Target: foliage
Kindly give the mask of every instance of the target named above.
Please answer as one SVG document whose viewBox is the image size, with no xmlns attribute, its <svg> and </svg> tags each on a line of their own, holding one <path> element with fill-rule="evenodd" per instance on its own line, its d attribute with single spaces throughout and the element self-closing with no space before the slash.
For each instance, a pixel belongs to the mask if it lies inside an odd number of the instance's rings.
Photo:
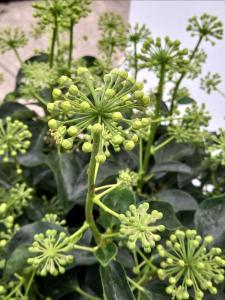
<svg viewBox="0 0 225 300">
<path fill-rule="evenodd" d="M 84 57 L 73 60 L 74 39 L 73 34 L 74 26 L 90 12 L 91 4 L 89 0 L 47 0 L 34 2 L 34 15 L 37 21 L 36 34 L 50 34 L 49 46 L 23 63 L 17 50 L 27 44 L 26 33 L 19 29 L 3 29 L 0 39 L 1 52 L 13 50 L 21 66 L 16 78 L 15 90 L 3 100 L 0 110 L 0 300 L 61 300 L 65 299 L 114 300 L 141 300 L 224 299 L 224 255 L 225 135 L 223 128 L 214 134 L 207 129 L 211 117 L 203 105 L 199 106 L 183 83 L 183 79 L 194 80 L 200 77 L 207 56 L 202 47 L 207 40 L 213 44 L 222 38 L 223 31 L 221 22 L 215 16 L 206 15 L 190 18 L 187 30 L 197 38 L 195 45 L 189 49 L 184 49 L 180 41 L 165 37 L 152 38 L 150 31 L 144 24 L 131 26 L 119 15 L 114 12 L 105 12 L 99 19 L 100 38 L 98 42 L 100 57 Z M 219 87 L 222 80 L 218 74 L 209 73 L 201 81 L 201 87 L 209 93 L 216 91 L 223 95 Z M 158 83 L 147 93 L 143 83 L 137 80 L 142 68 L 153 73 Z M 28 106 L 25 100 L 31 100 L 43 109 L 43 115 L 37 115 Z M 119 66 L 116 57 L 123 57 L 127 72 Z M 18 103 L 21 96 L 26 104 Z"/>
</svg>

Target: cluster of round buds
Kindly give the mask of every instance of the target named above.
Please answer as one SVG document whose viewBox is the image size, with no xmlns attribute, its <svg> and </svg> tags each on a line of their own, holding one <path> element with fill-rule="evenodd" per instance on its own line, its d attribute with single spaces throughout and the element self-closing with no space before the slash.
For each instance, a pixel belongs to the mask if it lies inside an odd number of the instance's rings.
<svg viewBox="0 0 225 300">
<path fill-rule="evenodd" d="M 190 299 L 190 293 L 189 288 L 193 290 L 195 295 L 194 300 L 202 300 L 204 296 L 204 292 L 207 290 L 212 294 L 216 294 L 217 290 L 214 284 L 218 284 L 224 281 L 224 274 L 225 260 L 220 257 L 222 250 L 219 248 L 215 248 L 207 249 L 208 245 L 213 241 L 213 236 L 208 236 L 203 239 L 199 236 L 195 230 L 188 230 L 185 232 L 178 230 L 173 234 L 172 234 L 166 242 L 166 249 L 162 245 L 158 245 L 157 249 L 160 256 L 165 259 L 161 263 L 161 269 L 158 270 L 158 275 L 161 280 L 168 279 L 170 285 L 166 288 L 166 292 L 174 299 L 182 300 L 183 299 Z"/>
<path fill-rule="evenodd" d="M 55 88 L 53 91 L 54 102 L 48 104 L 47 108 L 52 116 L 48 123 L 52 135 L 57 143 L 67 150 L 72 149 L 75 140 L 78 138 L 83 141 L 82 148 L 83 152 L 92 152 L 93 144 L 93 135 L 97 134 L 101 135 L 101 140 L 98 154 L 96 159 L 100 163 L 105 161 L 110 154 L 109 147 L 111 144 L 115 151 L 120 151 L 122 145 L 126 151 L 132 151 L 138 141 L 138 134 L 139 130 L 148 126 L 150 122 L 150 118 L 141 118 L 129 119 L 128 116 L 132 113 L 133 109 L 144 112 L 150 101 L 149 97 L 144 95 L 143 90 L 143 84 L 135 81 L 132 77 L 128 77 L 127 72 L 114 69 L 108 74 L 104 76 L 104 81 L 100 87 L 95 87 L 95 83 L 87 68 L 80 67 L 77 72 L 88 91 L 87 96 L 73 84 L 71 79 L 65 76 L 60 77 L 59 82 L 61 88 Z M 61 89 L 66 90 L 64 94 Z"/>
<path fill-rule="evenodd" d="M 130 170 L 131 169 L 127 169 L 125 170 L 121 170 L 119 173 L 119 177 L 118 175 L 117 181 L 121 183 L 122 185 L 133 186 L 137 186 L 137 185 L 139 178 L 139 174 L 135 172 Z"/>
<path fill-rule="evenodd" d="M 12 212 L 16 214 L 20 214 L 23 208 L 27 206 L 29 204 L 33 197 L 33 190 L 32 188 L 27 186 L 26 183 L 18 183 L 8 191 L 7 200 L 7 201 L 8 202 L 4 203 L 8 212 Z"/>
<path fill-rule="evenodd" d="M 206 14 L 204 14 L 198 18 L 195 16 L 189 19 L 189 23 L 186 30 L 191 32 L 191 36 L 198 36 L 205 39 L 207 41 L 211 42 L 212 46 L 213 45 L 215 44 L 214 39 L 219 39 L 220 41 L 223 37 L 223 26 L 222 22 L 218 21 L 218 18 L 205 13 Z"/>
<path fill-rule="evenodd" d="M 66 224 L 66 220 L 60 220 L 57 214 L 49 213 L 47 214 L 45 214 L 43 218 L 40 220 L 42 221 L 51 223 L 63 226 L 64 225 Z"/>
<path fill-rule="evenodd" d="M 221 81 L 221 76 L 217 73 L 212 74 L 211 72 L 208 72 L 204 78 L 201 78 L 201 89 L 205 90 L 209 95 L 212 91 L 216 91 L 218 89 L 218 85 L 220 84 L 222 80 Z"/>
<path fill-rule="evenodd" d="M 204 142 L 208 137 L 208 133 L 204 127 L 207 127 L 210 119 L 211 117 L 207 111 L 205 110 L 205 106 L 204 104 L 200 107 L 199 108 L 195 102 L 191 107 L 187 107 L 185 110 L 185 113 L 183 117 L 179 120 L 175 122 L 170 124 L 168 127 L 168 132 L 170 136 L 174 137 L 175 140 L 179 143 L 193 143 L 200 144 Z"/>
<path fill-rule="evenodd" d="M 158 71 L 163 65 L 165 70 L 165 71 L 170 70 L 182 72 L 184 68 L 186 68 L 188 61 L 187 59 L 188 49 L 180 49 L 180 41 L 177 40 L 173 41 L 167 36 L 166 36 L 163 42 L 159 36 L 155 40 L 152 38 L 147 38 L 142 47 L 139 57 L 143 62 L 143 67 Z"/>
<path fill-rule="evenodd" d="M 28 258 L 27 262 L 33 266 L 37 270 L 37 274 L 45 277 L 48 273 L 54 276 L 65 273 L 65 266 L 73 262 L 73 256 L 67 253 L 73 249 L 73 245 L 70 242 L 70 240 L 63 231 L 58 234 L 56 230 L 52 229 L 48 229 L 45 233 L 36 234 L 34 237 L 34 241 L 31 247 L 29 247 L 29 252 L 33 254 L 35 257 Z"/>
<path fill-rule="evenodd" d="M 0 235 L 0 249 L 6 247 L 6 246 L 11 239 L 14 234 L 19 230 L 19 225 L 14 223 L 14 217 L 11 215 L 7 216 L 2 219 L 0 219 L 0 224 L 2 224 L 4 226 L 5 230 L 1 230 Z M 5 205 L 3 208 L 4 203 L 0 205 L 0 212 L 1 216 L 5 214 L 6 212 L 7 207 Z"/>
<path fill-rule="evenodd" d="M 13 50 L 23 47 L 27 44 L 28 40 L 24 32 L 24 31 L 19 28 L 4 28 L 0 33 L 0 53 L 5 53 L 6 51 Z"/>
<path fill-rule="evenodd" d="M 225 163 L 225 131 L 222 129 L 219 130 L 219 134 L 218 136 L 214 136 L 213 134 L 212 138 L 213 144 L 210 145 L 207 150 L 208 150 L 212 159 L 212 160 L 219 161 L 224 167 Z"/>
<path fill-rule="evenodd" d="M 0 156 L 3 157 L 3 162 L 8 162 L 9 160 L 9 156 L 16 157 L 19 153 L 24 154 L 26 153 L 30 145 L 30 139 L 32 135 L 30 131 L 28 130 L 28 126 L 18 120 L 12 121 L 11 117 L 7 117 L 5 120 L 5 125 L 1 119 L 0 122 Z M 18 173 L 22 172 L 20 171 L 22 170 L 18 169 Z"/>
<path fill-rule="evenodd" d="M 120 228 L 120 234 L 126 238 L 128 238 L 127 247 L 132 250 L 136 248 L 136 244 L 139 240 L 144 250 L 144 251 L 148 253 L 152 251 L 150 250 L 155 247 L 156 242 L 158 242 L 161 238 L 157 232 L 161 232 L 165 230 L 165 225 L 152 225 L 158 220 L 162 219 L 163 215 L 160 211 L 154 210 L 150 213 L 147 212 L 149 208 L 149 203 L 142 203 L 137 207 L 134 205 L 130 205 L 128 211 L 124 214 L 120 214 L 120 219 L 121 223 Z"/>
</svg>

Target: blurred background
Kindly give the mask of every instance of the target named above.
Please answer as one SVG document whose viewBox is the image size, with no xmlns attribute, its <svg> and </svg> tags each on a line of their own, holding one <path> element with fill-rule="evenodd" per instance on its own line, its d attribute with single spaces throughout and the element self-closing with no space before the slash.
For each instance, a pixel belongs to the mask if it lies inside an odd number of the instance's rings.
<svg viewBox="0 0 225 300">
<path fill-rule="evenodd" d="M 96 41 L 99 35 L 97 27 L 97 21 L 99 16 L 106 11 L 114 11 L 119 13 L 133 25 L 137 22 L 148 26 L 153 36 L 162 36 L 168 35 L 173 39 L 181 39 L 183 47 L 192 47 L 195 43 L 195 39 L 190 37 L 189 33 L 185 30 L 188 18 L 194 15 L 200 15 L 206 12 L 210 14 L 218 16 L 221 21 L 225 24 L 225 1 L 217 1 L 213 0 L 209 1 L 184 1 L 178 0 L 174 1 L 130 0 L 93 0 L 92 5 L 92 11 L 87 18 L 81 20 L 79 24 L 75 27 L 75 37 L 79 42 L 74 50 L 74 57 L 79 57 L 85 55 L 91 55 L 96 56 L 98 52 L 96 46 Z M 32 15 L 32 1 L 0 1 L 0 29 L 4 28 L 8 26 L 19 26 L 28 33 L 36 22 Z M 213 92 L 210 96 L 199 88 L 200 85 L 199 78 L 194 81 L 185 81 L 184 85 L 191 90 L 192 97 L 200 103 L 205 102 L 208 110 L 212 113 L 213 118 L 210 124 L 210 129 L 214 130 L 219 127 L 224 127 L 225 122 L 224 118 L 225 114 L 225 100 L 220 94 Z M 207 61 L 203 68 L 202 75 L 206 75 L 207 71 L 217 72 L 225 79 L 225 40 L 217 42 L 214 47 L 205 42 L 203 46 L 208 55 Z M 0 56 L 0 71 L 4 73 L 5 81 L 0 87 L 0 100 L 13 89 L 15 76 L 20 65 L 15 61 L 13 53 L 8 52 Z M 26 59 L 30 57 L 35 48 L 46 48 L 47 42 L 46 37 L 36 40 L 31 39 L 29 43 L 25 48 L 20 50 L 22 59 Z M 146 79 L 148 83 L 146 88 L 151 89 L 155 84 L 155 78 L 150 75 L 145 71 L 141 71 L 138 80 Z M 225 85 L 223 80 L 219 88 L 225 93 Z M 84 36 L 88 36 L 88 41 L 83 39 Z"/>
</svg>

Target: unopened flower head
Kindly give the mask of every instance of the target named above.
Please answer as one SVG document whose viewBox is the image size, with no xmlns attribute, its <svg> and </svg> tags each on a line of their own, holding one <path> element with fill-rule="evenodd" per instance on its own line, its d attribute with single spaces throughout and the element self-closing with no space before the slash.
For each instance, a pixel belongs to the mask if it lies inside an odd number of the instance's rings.
<svg viewBox="0 0 225 300">
<path fill-rule="evenodd" d="M 218 87 L 218 85 L 222 82 L 221 77 L 218 73 L 211 74 L 213 73 L 209 72 L 208 72 L 204 78 L 201 78 L 201 89 L 205 90 L 209 95 L 212 91 L 216 91 Z"/>
<path fill-rule="evenodd" d="M 225 130 L 221 129 L 219 130 L 219 134 L 218 136 L 212 135 L 212 141 L 213 143 L 208 147 L 208 151 L 210 154 L 212 160 L 219 162 L 224 166 L 225 164 Z"/>
<path fill-rule="evenodd" d="M 0 157 L 3 157 L 3 162 L 8 162 L 10 156 L 12 157 L 16 157 L 19 153 L 24 155 L 27 151 L 30 145 L 30 139 L 32 135 L 30 131 L 28 130 L 28 126 L 18 120 L 12 121 L 11 117 L 7 117 L 4 123 L 2 119 L 1 121 L 0 119 Z"/>
<path fill-rule="evenodd" d="M 56 100 L 52 103 L 49 103 L 47 107 L 53 118 L 49 120 L 48 124 L 57 144 L 68 150 L 72 149 L 74 142 L 77 138 L 82 139 L 83 143 L 82 148 L 83 152 L 92 152 L 93 146 L 93 135 L 97 134 L 101 136 L 99 152 L 95 159 L 100 163 L 105 161 L 110 154 L 109 146 L 111 145 L 115 151 L 120 151 L 122 144 L 127 152 L 133 149 L 138 141 L 138 133 L 140 129 L 146 127 L 151 121 L 147 118 L 142 118 L 130 119 L 126 117 L 126 113 L 131 113 L 133 109 L 143 112 L 150 101 L 149 97 L 145 96 L 142 90 L 144 84 L 135 81 L 132 77 L 128 77 L 127 72 L 115 69 L 108 74 L 104 76 L 104 81 L 100 87 L 96 87 L 93 79 L 90 75 L 88 69 L 80 67 L 77 74 L 81 77 L 89 92 L 86 96 L 77 86 L 73 85 L 72 80 L 66 76 L 62 76 L 59 80 L 62 90 L 58 88 L 53 90 L 53 96 Z M 62 88 L 68 91 L 63 94 Z"/>
<path fill-rule="evenodd" d="M 34 13 L 34 17 L 38 18 L 38 25 L 42 27 L 50 25 L 51 26 L 55 26 L 55 23 L 59 24 L 59 25 L 64 27 L 68 27 L 71 20 L 75 24 L 83 17 L 85 17 L 90 11 L 89 6 L 91 2 L 90 0 L 66 0 L 68 1 L 60 0 L 45 0 L 33 3 Z"/>
<path fill-rule="evenodd" d="M 27 206 L 31 201 L 33 197 L 33 190 L 32 188 L 27 186 L 26 183 L 18 183 L 8 191 L 7 200 L 7 211 L 9 211 L 19 214 L 21 213 L 23 208 Z"/>
<path fill-rule="evenodd" d="M 98 43 L 99 50 L 105 55 L 106 59 L 111 59 L 111 56 L 117 52 L 118 50 L 122 51 L 126 48 L 128 40 L 128 36 L 129 28 L 128 24 L 121 15 L 118 14 L 114 12 L 105 12 L 100 16 L 98 24 L 101 35 L 99 40 Z"/>
<path fill-rule="evenodd" d="M 42 221 L 51 223 L 63 226 L 64 224 L 65 226 L 66 222 L 65 220 L 60 220 L 60 219 L 57 214 L 49 213 L 47 215 L 46 213 L 42 219 L 41 219 Z"/>
<path fill-rule="evenodd" d="M 29 249 L 29 251 L 34 256 L 28 259 L 28 263 L 32 265 L 37 270 L 37 274 L 45 277 L 48 273 L 54 276 L 65 273 L 66 269 L 65 270 L 66 265 L 73 263 L 73 256 L 68 253 L 73 249 L 73 246 L 69 239 L 64 232 L 57 233 L 57 231 L 53 229 L 49 229 L 44 233 L 36 234 L 34 237 L 34 241 L 32 245 Z"/>
<path fill-rule="evenodd" d="M 204 104 L 200 107 L 198 107 L 196 103 L 193 103 L 191 107 L 186 108 L 184 116 L 179 120 L 172 123 L 168 126 L 168 132 L 170 136 L 174 137 L 175 140 L 179 143 L 191 143 L 202 144 L 208 137 L 208 133 L 206 129 L 211 118 L 209 114 L 205 109 L 205 105 Z"/>
<path fill-rule="evenodd" d="M 186 73 L 187 71 L 187 78 L 194 79 L 200 75 L 202 71 L 202 67 L 203 65 L 206 61 L 207 57 L 207 55 L 203 49 L 196 51 L 196 52 L 194 56 L 187 66 Z"/>
<path fill-rule="evenodd" d="M 130 29 L 129 38 L 130 42 L 138 44 L 140 42 L 148 38 L 150 38 L 149 37 L 151 33 L 149 29 L 147 28 L 145 24 L 141 25 L 137 23 L 136 23 L 133 28 Z"/>
<path fill-rule="evenodd" d="M 200 36 L 198 37 L 203 38 L 207 41 L 211 42 L 212 45 L 216 44 L 215 43 L 214 39 L 218 39 L 221 40 L 223 37 L 223 27 L 222 22 L 218 21 L 218 19 L 216 16 L 212 16 L 206 13 L 205 13 L 199 17 L 195 16 L 189 19 L 189 23 L 186 30 L 191 32 L 191 36 Z"/>
<path fill-rule="evenodd" d="M 164 231 L 165 228 L 164 225 L 154 225 L 155 221 L 162 219 L 163 215 L 160 211 L 154 210 L 150 213 L 147 212 L 149 208 L 149 203 L 142 203 L 137 207 L 134 205 L 130 205 L 128 210 L 125 214 L 121 214 L 120 217 L 121 222 L 120 229 L 120 234 L 128 239 L 127 245 L 131 250 L 135 249 L 137 243 L 139 240 L 145 252 L 151 252 L 151 249 L 155 247 L 156 242 L 158 242 L 161 238 L 158 233 Z"/>
<path fill-rule="evenodd" d="M 19 28 L 6 28 L 0 32 L 0 53 L 4 53 L 10 50 L 16 50 L 16 49 L 24 47 L 27 44 L 28 40 L 25 35 L 24 31 Z"/>
<path fill-rule="evenodd" d="M 219 248 L 215 248 L 207 249 L 208 245 L 213 241 L 213 236 L 208 236 L 203 239 L 199 236 L 195 230 L 188 230 L 185 232 L 178 230 L 166 241 L 166 245 L 165 249 L 161 244 L 157 248 L 160 256 L 164 259 L 161 263 L 161 269 L 158 270 L 158 275 L 161 280 L 165 280 L 168 279 L 170 285 L 166 288 L 166 292 L 174 299 L 182 300 L 183 299 L 190 299 L 191 294 L 189 289 L 193 289 L 195 295 L 194 300 L 202 300 L 207 289 L 212 294 L 216 294 L 217 290 L 214 285 L 224 281 L 224 274 L 225 260 L 220 257 L 222 250 Z"/>
<path fill-rule="evenodd" d="M 159 36 L 155 39 L 151 38 L 147 38 L 142 47 L 139 57 L 143 62 L 141 66 L 152 70 L 157 71 L 163 66 L 165 71 L 175 71 L 182 72 L 186 66 L 188 62 L 187 58 L 188 50 L 186 49 L 180 49 L 180 41 L 177 40 L 173 41 L 167 36 L 163 41 Z"/>
<path fill-rule="evenodd" d="M 41 90 L 45 88 L 51 88 L 57 79 L 58 75 L 56 70 L 50 68 L 48 63 L 41 62 L 31 62 L 33 63 L 29 63 L 23 64 L 22 68 L 22 72 L 24 76 L 21 83 L 20 89 L 20 93 L 21 93 L 23 97 L 28 97 L 29 99 L 33 96 L 35 99 L 36 95 L 39 95 Z"/>
</svg>

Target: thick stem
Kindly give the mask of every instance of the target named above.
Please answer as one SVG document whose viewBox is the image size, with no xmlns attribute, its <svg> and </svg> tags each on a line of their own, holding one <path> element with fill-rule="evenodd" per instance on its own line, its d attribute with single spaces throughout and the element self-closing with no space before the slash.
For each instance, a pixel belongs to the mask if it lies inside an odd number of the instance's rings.
<svg viewBox="0 0 225 300">
<path fill-rule="evenodd" d="M 100 139 L 100 134 L 98 133 L 94 133 L 93 136 L 93 150 L 92 152 L 88 170 L 88 191 L 86 200 L 86 204 L 85 211 L 86 221 L 90 227 L 93 233 L 96 243 L 99 243 L 100 239 L 101 239 L 101 235 L 95 223 L 93 216 L 93 210 L 95 194 L 95 176 L 96 166 L 97 164 L 95 158 L 97 154 L 99 149 Z"/>
<path fill-rule="evenodd" d="M 15 48 L 13 48 L 13 50 L 21 66 L 23 63 L 23 62 L 21 58 L 17 49 Z"/>
<path fill-rule="evenodd" d="M 147 145 L 145 151 L 143 166 L 143 175 L 145 175 L 147 173 L 151 152 L 150 150 L 152 145 L 154 141 L 155 136 L 158 125 L 157 123 L 152 123 L 149 137 Z M 165 74 L 165 66 L 163 65 L 162 64 L 160 72 L 160 76 L 158 90 L 156 101 L 155 114 L 155 119 L 159 118 L 160 114 L 161 102 L 163 97 L 163 93 Z"/>
<path fill-rule="evenodd" d="M 69 48 L 68 63 L 68 67 L 70 70 L 72 61 L 73 43 L 73 39 L 74 33 L 73 29 L 74 23 L 72 19 L 71 19 L 70 23 L 69 36 Z"/>
<path fill-rule="evenodd" d="M 174 108 L 175 104 L 175 102 L 178 90 L 182 81 L 187 73 L 188 72 L 182 72 L 177 82 L 176 83 L 172 96 L 170 111 L 170 115 L 174 114 L 173 113 Z M 203 38 L 203 36 L 200 36 L 198 41 L 195 47 L 192 52 L 191 56 L 189 58 L 189 64 L 195 56 L 195 55 L 198 50 Z"/>
<path fill-rule="evenodd" d="M 50 53 L 49 62 L 50 68 L 52 68 L 54 63 L 54 53 L 56 41 L 58 30 L 58 25 L 57 16 L 55 16 L 55 20 L 54 25 L 52 36 L 51 45 Z"/>
<path fill-rule="evenodd" d="M 33 271 L 28 282 L 28 284 L 26 288 L 25 295 L 23 296 L 28 297 L 29 293 L 30 290 L 32 285 L 33 281 L 36 271 L 37 270 L 33 270 Z"/>
</svg>

